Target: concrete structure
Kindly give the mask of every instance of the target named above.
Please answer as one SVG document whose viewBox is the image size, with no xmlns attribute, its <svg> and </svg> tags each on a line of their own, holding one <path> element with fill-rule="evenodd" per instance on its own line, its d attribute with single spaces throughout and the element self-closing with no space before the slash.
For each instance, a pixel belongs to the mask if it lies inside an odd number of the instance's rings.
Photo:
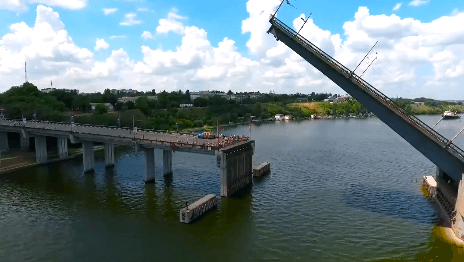
<svg viewBox="0 0 464 262">
<path fill-rule="evenodd" d="M 115 162 L 114 157 L 114 144 L 111 142 L 109 142 L 104 144 L 105 165 L 107 167 L 114 166 Z"/>
<path fill-rule="evenodd" d="M 218 155 L 217 154 L 220 169 L 221 183 L 221 196 L 229 197 L 239 190 L 251 184 L 252 180 L 252 157 L 254 153 L 254 141 L 248 141 L 246 142 L 242 142 L 219 150 Z"/>
<path fill-rule="evenodd" d="M 146 167 L 145 176 L 145 182 L 148 183 L 155 182 L 155 160 L 154 149 L 152 148 L 146 148 L 144 149 L 145 155 L 145 163 Z"/>
<path fill-rule="evenodd" d="M 457 236 L 461 239 L 464 240 L 464 173 L 463 176 L 463 180 L 462 178 L 459 184 L 457 197 L 455 207 L 455 209 L 451 217 L 452 226 L 451 227 L 456 235 Z"/>
<path fill-rule="evenodd" d="M 6 132 L 0 132 L 0 151 L 5 151 L 9 150 L 8 137 L 8 133 Z"/>
<path fill-rule="evenodd" d="M 113 105 L 110 103 L 90 103 L 92 111 L 93 110 L 95 110 L 97 105 L 102 104 L 109 110 L 107 111 L 113 111 L 114 109 Z"/>
<path fill-rule="evenodd" d="M 218 200 L 215 194 L 210 194 L 198 200 L 192 204 L 180 210 L 180 222 L 183 223 L 190 223 L 205 213 L 214 208 L 217 207 Z"/>
<path fill-rule="evenodd" d="M 28 150 L 30 146 L 29 138 L 27 135 L 26 137 L 22 135 L 20 137 L 20 146 L 22 150 Z"/>
<path fill-rule="evenodd" d="M 170 149 L 163 149 L 163 174 L 164 176 L 173 174 L 172 173 L 172 152 L 174 152 Z"/>
<path fill-rule="evenodd" d="M 37 163 L 48 163 L 46 137 L 56 137 L 59 158 L 64 159 L 68 157 L 68 140 L 73 144 L 82 143 L 83 153 L 83 172 L 90 172 L 95 169 L 94 148 L 95 142 L 104 144 L 105 166 L 114 166 L 114 145 L 134 146 L 134 151 L 141 149 L 145 152 L 145 182 L 155 182 L 155 163 L 154 150 L 163 150 L 163 175 L 172 175 L 172 157 L 174 151 L 205 154 L 210 155 L 221 155 L 223 160 L 221 175 L 224 182 L 224 196 L 229 196 L 241 188 L 251 183 L 251 157 L 253 153 L 254 141 L 250 141 L 245 137 L 227 137 L 216 139 L 203 139 L 191 134 L 176 134 L 158 133 L 151 131 L 139 131 L 123 129 L 48 123 L 50 122 L 20 122 L 9 120 L 0 120 L 0 141 L 3 147 L 8 146 L 8 132 L 20 133 L 21 140 L 31 137 L 35 138 L 36 157 Z"/>
<path fill-rule="evenodd" d="M 35 139 L 36 158 L 36 162 L 39 163 L 43 163 L 47 162 L 48 157 L 47 150 L 46 137 L 44 136 L 36 136 Z"/>
<path fill-rule="evenodd" d="M 265 162 L 261 164 L 260 164 L 257 168 L 253 169 L 253 177 L 259 177 L 266 173 L 270 172 L 270 164 L 269 162 Z"/>
<path fill-rule="evenodd" d="M 86 172 L 90 172 L 94 170 L 95 166 L 94 155 L 94 151 L 93 142 L 84 141 L 82 142 L 83 156 L 83 171 Z"/>
<path fill-rule="evenodd" d="M 68 147 L 68 143 L 67 138 L 59 137 L 57 139 L 57 143 L 58 155 L 60 159 L 62 159 L 67 158 L 69 154 Z"/>
</svg>

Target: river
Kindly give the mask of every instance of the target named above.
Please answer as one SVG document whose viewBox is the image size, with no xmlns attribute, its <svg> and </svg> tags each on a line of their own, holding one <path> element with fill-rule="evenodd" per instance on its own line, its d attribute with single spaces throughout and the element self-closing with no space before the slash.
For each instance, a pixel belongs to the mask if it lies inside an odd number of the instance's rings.
<svg viewBox="0 0 464 262">
<path fill-rule="evenodd" d="M 173 176 L 164 178 L 162 174 L 162 158 L 160 152 L 156 153 L 156 183 L 144 185 L 144 153 L 133 153 L 131 149 L 117 148 L 115 153 L 116 163 L 114 168 L 104 169 L 103 152 L 96 152 L 95 173 L 83 175 L 81 158 L 58 163 L 25 169 L 0 177 L 0 261 L 248 261 L 265 260 L 288 261 L 441 261 L 464 261 L 463 249 L 447 243 L 440 237 L 435 203 L 422 195 L 420 180 L 424 174 L 434 174 L 435 166 L 427 159 L 377 118 L 359 119 L 316 120 L 286 123 L 268 123 L 253 126 L 251 136 L 256 142 L 254 166 L 268 160 L 271 164 L 271 174 L 253 181 L 252 186 L 233 197 L 221 199 L 218 209 L 210 212 L 194 223 L 187 225 L 179 223 L 179 211 L 187 201 L 191 202 L 209 193 L 220 194 L 220 179 L 215 157 L 177 152 L 173 153 Z M 436 129 L 446 137 L 451 138 L 464 126 L 464 120 L 441 121 Z M 222 131 L 228 134 L 248 135 L 249 131 L 246 125 Z M 433 126 L 440 116 L 419 116 L 421 120 Z M 455 143 L 464 148 L 464 135 Z"/>
</svg>

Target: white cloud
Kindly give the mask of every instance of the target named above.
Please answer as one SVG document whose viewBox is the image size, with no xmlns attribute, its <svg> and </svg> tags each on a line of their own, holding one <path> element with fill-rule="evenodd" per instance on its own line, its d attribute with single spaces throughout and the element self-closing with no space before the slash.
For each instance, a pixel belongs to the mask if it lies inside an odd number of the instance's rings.
<svg viewBox="0 0 464 262">
<path fill-rule="evenodd" d="M 415 7 L 420 6 L 426 4 L 431 1 L 429 0 L 414 0 L 410 2 L 409 5 L 412 6 L 417 6 Z"/>
<path fill-rule="evenodd" d="M 96 45 L 94 49 L 97 51 L 101 49 L 107 49 L 109 48 L 109 44 L 103 39 L 101 39 L 97 38 L 96 43 Z"/>
<path fill-rule="evenodd" d="M 4 9 L 16 11 L 25 11 L 28 9 L 26 5 L 24 0 L 3 0 L 1 1 L 0 2 L 0 9 Z"/>
<path fill-rule="evenodd" d="M 395 11 L 399 10 L 401 8 L 402 4 L 403 3 L 397 3 L 392 10 Z"/>
<path fill-rule="evenodd" d="M 271 89 L 278 93 L 319 92 L 342 93 L 343 91 L 289 48 L 266 33 L 269 26 L 267 15 L 259 16 L 264 11 L 269 14 L 281 1 L 251 0 L 246 4 L 250 16 L 242 22 L 242 32 L 250 36 L 247 45 L 251 58 L 238 53 L 235 41 L 226 37 L 217 45 L 212 45 L 204 29 L 184 24 L 186 18 L 178 15 L 174 9 L 161 20 L 156 28 L 156 34 L 177 34 L 182 38 L 177 47 L 170 50 L 148 46 L 141 46 L 142 59 L 134 61 L 124 49 L 115 50 L 105 59 L 96 61 L 92 52 L 76 45 L 68 34 L 57 13 L 50 8 L 39 5 L 35 25 L 31 27 L 24 23 L 11 24 L 9 33 L 0 37 L 0 80 L 0 90 L 4 91 L 11 86 L 22 83 L 24 61 L 28 62 L 29 77 L 34 84 L 44 88 L 52 78 L 54 85 L 78 89 L 84 92 L 102 91 L 106 87 L 119 88 L 129 87 L 139 90 L 152 90 L 154 82 L 159 90 L 173 91 L 179 89 L 192 91 L 205 90 L 261 91 L 267 93 Z M 360 7 L 351 20 L 343 24 L 343 36 L 322 29 L 310 18 L 300 33 L 349 68 L 353 70 L 375 42 L 380 41 L 372 53 L 356 72 L 360 74 L 377 55 L 377 59 L 363 77 L 381 91 L 389 95 L 413 98 L 423 96 L 441 99 L 450 99 L 461 93 L 464 80 L 464 62 L 461 55 L 464 51 L 464 31 L 454 25 L 464 24 L 464 13 L 457 13 L 452 16 L 445 16 L 426 23 L 410 18 L 401 18 L 396 15 L 371 15 L 366 7 Z M 300 15 L 287 25 L 299 29 L 303 22 Z M 144 31 L 142 37 L 157 36 L 151 31 Z M 124 36 L 113 36 L 109 39 L 116 39 Z"/>
<path fill-rule="evenodd" d="M 109 37 L 111 38 L 109 39 L 122 39 L 127 37 L 124 35 L 114 35 Z"/>
<path fill-rule="evenodd" d="M 141 22 L 140 20 L 136 20 L 137 13 L 128 13 L 124 15 L 126 16 L 125 17 L 124 21 L 121 22 L 120 25 L 127 26 L 135 25 L 136 24 L 140 24 Z"/>
<path fill-rule="evenodd" d="M 74 10 L 81 9 L 87 6 L 87 0 L 27 0 L 31 3 L 45 4 L 49 6 L 53 6 L 60 7 L 68 9 L 72 9 Z"/>
<path fill-rule="evenodd" d="M 118 9 L 116 8 L 103 8 L 102 11 L 103 11 L 105 15 L 107 15 L 117 12 Z"/>
<path fill-rule="evenodd" d="M 147 8 L 138 8 L 137 11 L 140 12 L 146 12 L 151 11 Z"/>
<path fill-rule="evenodd" d="M 166 34 L 171 31 L 176 33 L 181 34 L 183 33 L 185 28 L 184 27 L 183 23 L 178 20 L 184 20 L 188 18 L 180 16 L 175 13 L 175 12 L 172 11 L 168 13 L 168 15 L 167 19 L 160 19 L 159 24 L 160 25 L 156 28 L 156 32 L 159 33 Z"/>
<path fill-rule="evenodd" d="M 148 31 L 144 31 L 141 36 L 141 37 L 145 39 L 145 40 L 154 38 L 154 36 Z"/>
</svg>

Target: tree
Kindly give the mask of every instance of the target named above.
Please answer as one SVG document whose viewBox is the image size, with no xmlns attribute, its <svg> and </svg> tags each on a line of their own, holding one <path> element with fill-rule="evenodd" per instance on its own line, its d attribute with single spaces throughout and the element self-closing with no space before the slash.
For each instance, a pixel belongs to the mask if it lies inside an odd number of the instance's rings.
<svg viewBox="0 0 464 262">
<path fill-rule="evenodd" d="M 233 93 L 230 89 L 227 93 L 227 95 L 231 96 Z"/>
<path fill-rule="evenodd" d="M 104 114 L 108 112 L 108 109 L 106 105 L 101 103 L 97 105 L 96 104 L 95 110 L 95 114 Z"/>
<path fill-rule="evenodd" d="M 208 104 L 208 100 L 204 98 L 200 97 L 199 97 L 194 100 L 193 105 L 196 107 L 206 107 Z"/>
</svg>

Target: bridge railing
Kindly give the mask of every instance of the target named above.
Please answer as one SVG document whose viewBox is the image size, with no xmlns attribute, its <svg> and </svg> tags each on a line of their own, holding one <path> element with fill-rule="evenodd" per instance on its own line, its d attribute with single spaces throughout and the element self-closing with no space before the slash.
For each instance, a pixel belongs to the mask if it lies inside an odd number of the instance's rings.
<svg viewBox="0 0 464 262">
<path fill-rule="evenodd" d="M 349 79 L 359 87 L 396 113 L 401 116 L 417 128 L 422 131 L 437 142 L 444 147 L 448 147 L 453 151 L 462 157 L 464 157 L 464 151 L 458 147 L 426 124 L 417 118 L 409 114 L 392 100 L 349 69 L 326 53 L 311 42 L 299 34 L 275 17 L 272 17 L 269 22 L 283 31 L 292 38 L 307 48 L 312 53 L 320 58 L 343 75 Z"/>
</svg>

